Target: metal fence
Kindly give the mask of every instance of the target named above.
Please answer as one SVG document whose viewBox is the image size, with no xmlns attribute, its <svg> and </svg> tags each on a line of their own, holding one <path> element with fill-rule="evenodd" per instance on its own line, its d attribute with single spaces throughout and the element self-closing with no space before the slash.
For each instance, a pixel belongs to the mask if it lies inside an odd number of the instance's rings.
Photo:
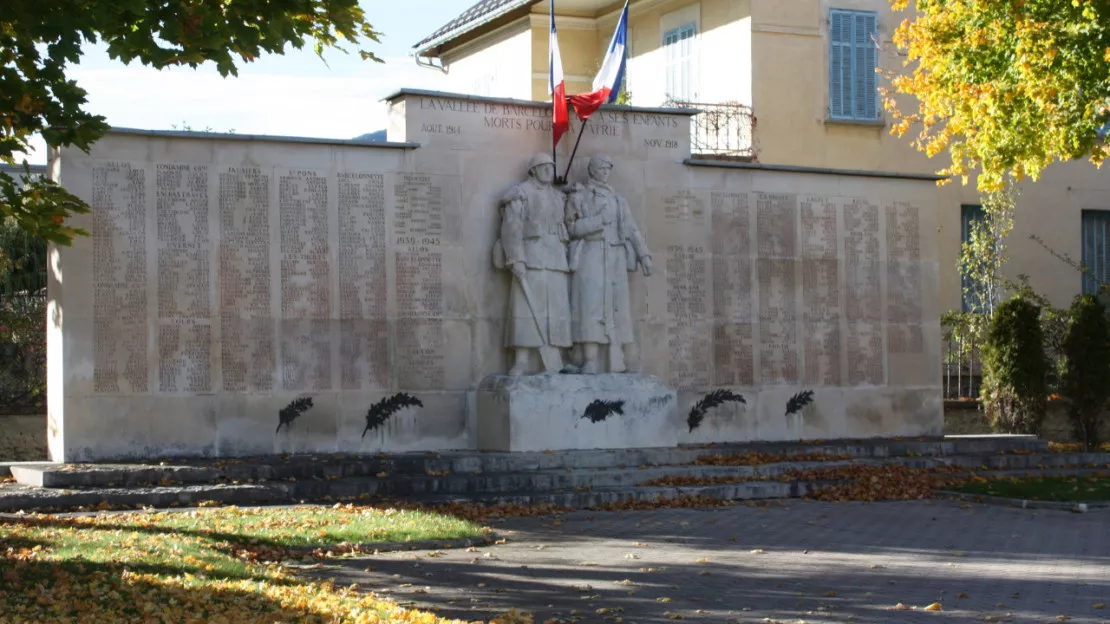
<svg viewBox="0 0 1110 624">
<path fill-rule="evenodd" d="M 963 399 L 976 400 L 981 396 L 982 373 L 981 346 L 975 337 L 958 335 L 945 328 L 942 349 L 944 399 L 959 400 Z"/>
<path fill-rule="evenodd" d="M 737 102 L 707 103 L 673 100 L 667 102 L 667 107 L 695 109 L 699 111 L 693 120 L 691 132 L 691 151 L 696 156 L 746 160 L 756 160 L 755 134 L 756 120 L 751 107 Z"/>
</svg>

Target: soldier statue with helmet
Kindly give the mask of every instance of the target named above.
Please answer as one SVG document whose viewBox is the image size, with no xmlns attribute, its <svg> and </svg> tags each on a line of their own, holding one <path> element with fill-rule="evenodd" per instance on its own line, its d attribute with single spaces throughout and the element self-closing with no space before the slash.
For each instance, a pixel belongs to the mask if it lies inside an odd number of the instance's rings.
<svg viewBox="0 0 1110 624">
<path fill-rule="evenodd" d="M 512 280 L 506 324 L 505 346 L 515 350 L 511 375 L 525 374 L 530 367 L 530 353 L 538 351 L 545 371 L 556 373 L 564 369 L 562 349 L 571 347 L 571 328 L 567 248 L 569 237 L 566 226 L 567 199 L 564 192 L 555 186 L 555 163 L 550 155 L 540 154 L 531 160 L 527 180 L 515 186 L 502 198 L 500 239 L 494 250 L 494 265 L 512 273 Z"/>
</svg>

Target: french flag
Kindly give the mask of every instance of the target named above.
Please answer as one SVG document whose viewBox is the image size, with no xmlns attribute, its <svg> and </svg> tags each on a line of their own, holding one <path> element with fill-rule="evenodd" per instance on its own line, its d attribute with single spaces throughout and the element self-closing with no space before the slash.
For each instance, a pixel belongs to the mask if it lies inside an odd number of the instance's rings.
<svg viewBox="0 0 1110 624">
<path fill-rule="evenodd" d="M 570 125 L 565 82 L 555 23 L 554 0 L 551 1 L 549 60 L 549 93 L 552 97 L 553 107 L 552 121 L 553 125 L 553 147 L 557 145 L 562 136 L 569 130 Z"/>
<path fill-rule="evenodd" d="M 579 118 L 584 121 L 603 105 L 616 101 L 625 69 L 628 28 L 629 2 L 626 1 L 601 68 L 592 85 L 594 90 L 590 93 L 571 96 L 571 101 Z"/>
</svg>

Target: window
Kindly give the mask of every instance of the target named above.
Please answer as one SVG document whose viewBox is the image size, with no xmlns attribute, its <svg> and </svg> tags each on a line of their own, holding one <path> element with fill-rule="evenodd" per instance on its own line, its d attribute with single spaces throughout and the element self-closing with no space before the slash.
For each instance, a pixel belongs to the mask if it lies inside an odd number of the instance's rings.
<svg viewBox="0 0 1110 624">
<path fill-rule="evenodd" d="M 879 119 L 877 83 L 877 13 L 833 9 L 830 14 L 830 73 L 829 94 L 830 118 L 835 119 L 874 121 Z"/>
<path fill-rule="evenodd" d="M 983 221 L 986 215 L 981 205 L 961 205 L 961 255 L 963 249 L 963 245 L 969 243 L 974 224 Z M 983 294 L 975 291 L 973 285 L 967 276 L 961 275 L 962 297 L 962 311 L 982 310 Z"/>
<path fill-rule="evenodd" d="M 666 96 L 672 100 L 690 102 L 696 98 L 697 87 L 695 73 L 697 68 L 696 61 L 696 23 L 689 23 L 682 26 L 666 31 L 663 36 L 663 43 L 666 66 Z"/>
<path fill-rule="evenodd" d="M 1082 260 L 1085 270 L 1083 275 L 1082 290 L 1084 294 L 1098 294 L 1101 285 L 1110 283 L 1110 245 L 1108 245 L 1108 233 L 1110 233 L 1110 211 L 1098 210 L 1084 210 L 1082 214 Z"/>
</svg>

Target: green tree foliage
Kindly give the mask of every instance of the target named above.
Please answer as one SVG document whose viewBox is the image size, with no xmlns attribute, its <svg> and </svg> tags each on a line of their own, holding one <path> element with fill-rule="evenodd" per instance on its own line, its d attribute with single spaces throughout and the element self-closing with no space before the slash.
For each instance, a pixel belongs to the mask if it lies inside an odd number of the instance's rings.
<svg viewBox="0 0 1110 624">
<path fill-rule="evenodd" d="M 1103 0 L 916 0 L 914 13 L 897 28 L 892 39 L 905 58 L 906 70 L 891 76 L 893 88 L 885 92 L 884 104 L 894 117 L 893 132 L 900 135 L 916 130 L 915 146 L 931 157 L 947 151 L 951 163 L 940 172 L 967 180 L 969 171 L 980 169 L 979 188 L 987 192 L 1001 189 L 1007 179 L 1037 178 L 1044 167 L 1056 161 L 1086 158 L 1099 165 L 1110 153 L 1102 128 L 1110 121 L 1110 3 Z M 908 0 L 890 0 L 895 10 L 905 10 Z"/>
<path fill-rule="evenodd" d="M 1047 381 L 1048 365 L 1044 350 L 1044 342 L 1040 320 L 1040 308 L 1027 297 L 1019 294 L 999 305 L 991 319 L 984 346 L 983 362 L 984 374 L 982 399 L 987 416 L 994 430 L 1001 433 L 1038 434 L 1045 415 L 1047 397 Z"/>
<path fill-rule="evenodd" d="M 959 272 L 966 278 L 965 298 L 969 302 L 969 312 L 992 316 L 1001 299 L 1004 288 L 1014 288 L 1003 275 L 1003 270 L 1008 260 L 1007 251 L 1007 240 L 1013 229 L 1015 206 L 1019 191 L 1012 184 L 1002 190 L 984 195 L 982 201 L 985 216 L 972 222 L 968 234 L 968 240 L 963 243 L 958 264 Z"/>
<path fill-rule="evenodd" d="M 42 409 L 46 390 L 46 243 L 40 238 L 33 237 L 18 226 L 13 218 L 0 219 L 0 289 L 0 411 L 32 413 Z"/>
<path fill-rule="evenodd" d="M 1092 295 L 1085 295 L 1075 298 L 1069 312 L 1070 320 L 1063 342 L 1064 364 L 1060 386 L 1061 394 L 1069 401 L 1069 417 L 1072 423 L 1076 440 L 1082 442 L 1088 451 L 1098 450 L 1100 443 L 1100 431 L 1103 408 L 1110 397 L 1110 322 L 1107 318 L 1105 307 Z"/>
<path fill-rule="evenodd" d="M 0 10 L 0 161 L 15 165 L 17 153 L 28 151 L 30 137 L 38 133 L 52 147 L 75 146 L 86 151 L 108 128 L 104 118 L 85 111 L 86 91 L 67 77 L 67 70 L 81 59 L 83 44 L 103 42 L 111 58 L 126 63 L 137 62 L 159 69 L 175 66 L 197 67 L 211 62 L 224 77 L 237 75 L 237 67 L 267 53 L 281 54 L 290 46 L 299 49 L 311 42 L 320 56 L 327 49 L 341 49 L 344 41 L 354 43 L 363 59 L 380 60 L 361 45 L 379 39 L 356 0 L 10 0 Z M 0 172 L 0 216 L 10 217 L 27 233 L 54 243 L 69 244 L 75 236 L 88 233 L 66 225 L 67 216 L 88 212 L 86 204 L 51 181 L 21 174 L 22 186 L 13 176 Z"/>
</svg>

